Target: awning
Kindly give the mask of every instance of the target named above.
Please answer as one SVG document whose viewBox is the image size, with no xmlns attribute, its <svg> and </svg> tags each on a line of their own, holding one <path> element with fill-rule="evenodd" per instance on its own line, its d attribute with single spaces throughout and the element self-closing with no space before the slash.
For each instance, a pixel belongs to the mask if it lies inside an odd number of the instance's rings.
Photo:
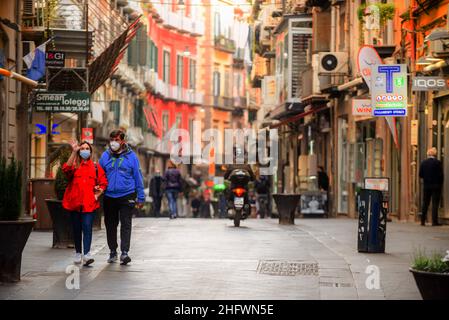
<svg viewBox="0 0 449 320">
<path fill-rule="evenodd" d="M 289 118 L 283 120 L 278 123 L 277 123 L 270 125 L 270 128 L 276 128 L 289 123 L 294 122 L 311 114 L 319 112 L 329 108 L 326 104 L 325 106 L 320 107 L 295 115 Z"/>
<path fill-rule="evenodd" d="M 126 50 L 129 43 L 134 37 L 137 31 L 141 26 L 140 22 L 140 15 L 134 22 L 130 24 L 124 32 L 114 41 L 111 44 L 106 50 L 89 65 L 89 92 L 92 93 L 96 91 L 116 70 Z"/>
</svg>

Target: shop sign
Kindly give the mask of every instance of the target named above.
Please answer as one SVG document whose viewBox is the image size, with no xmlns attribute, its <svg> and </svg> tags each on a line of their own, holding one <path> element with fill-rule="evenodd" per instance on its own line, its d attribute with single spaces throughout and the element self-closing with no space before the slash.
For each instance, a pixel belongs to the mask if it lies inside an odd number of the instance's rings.
<svg viewBox="0 0 449 320">
<path fill-rule="evenodd" d="M 373 112 L 374 116 L 407 116 L 407 67 L 404 63 L 398 65 L 376 65 L 372 67 L 371 74 L 371 89 Z"/>
<path fill-rule="evenodd" d="M 65 54 L 64 52 L 56 51 L 47 51 L 46 54 L 46 66 L 55 67 L 64 67 L 65 61 Z"/>
<path fill-rule="evenodd" d="M 448 79 L 441 77 L 430 77 L 420 76 L 422 77 L 417 77 L 413 78 L 412 89 L 414 91 L 436 91 L 445 90 L 449 89 L 449 79 Z"/>
<path fill-rule="evenodd" d="M 40 112 L 71 112 L 75 113 L 82 112 L 90 112 L 90 96 L 89 92 L 73 91 L 69 91 L 67 92 L 41 92 L 36 94 L 34 105 L 35 111 Z"/>
<path fill-rule="evenodd" d="M 352 99 L 352 114 L 355 116 L 372 116 L 372 109 L 371 100 L 369 99 Z"/>
<path fill-rule="evenodd" d="M 371 90 L 371 73 L 374 66 L 382 64 L 382 61 L 376 50 L 373 46 L 368 45 L 364 45 L 359 50 L 357 63 L 358 69 L 370 90 Z"/>
<path fill-rule="evenodd" d="M 376 190 L 387 192 L 389 191 L 389 178 L 365 178 L 364 181 L 365 189 Z"/>
</svg>

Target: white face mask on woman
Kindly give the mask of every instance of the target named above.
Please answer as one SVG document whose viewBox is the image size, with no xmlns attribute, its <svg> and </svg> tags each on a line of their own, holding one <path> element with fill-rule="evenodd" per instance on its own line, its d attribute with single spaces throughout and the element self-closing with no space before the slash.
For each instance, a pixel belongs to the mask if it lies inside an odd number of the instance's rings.
<svg viewBox="0 0 449 320">
<path fill-rule="evenodd" d="M 119 150 L 121 145 L 120 144 L 119 142 L 115 141 L 111 141 L 110 143 L 110 147 L 113 152 L 114 150 L 114 152 Z"/>
</svg>

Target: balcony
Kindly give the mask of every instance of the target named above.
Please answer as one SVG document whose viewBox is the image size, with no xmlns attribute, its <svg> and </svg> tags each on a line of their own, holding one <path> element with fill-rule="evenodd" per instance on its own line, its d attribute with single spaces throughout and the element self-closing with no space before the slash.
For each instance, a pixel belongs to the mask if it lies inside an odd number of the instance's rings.
<svg viewBox="0 0 449 320">
<path fill-rule="evenodd" d="M 214 41 L 215 48 L 222 51 L 230 53 L 234 53 L 236 49 L 235 43 L 234 40 L 226 38 L 225 36 L 221 35 L 219 36 L 215 36 Z"/>
<path fill-rule="evenodd" d="M 129 87 L 133 89 L 137 92 L 145 91 L 144 81 L 145 83 L 145 73 L 143 68 L 139 66 L 135 67 L 132 67 L 125 63 L 123 61 L 118 65 L 118 69 L 116 72 L 116 76 L 124 85 Z"/>
<path fill-rule="evenodd" d="M 247 98 L 242 96 L 238 96 L 233 98 L 233 106 L 236 108 L 240 107 L 241 108 L 246 108 L 247 106 Z"/>
<path fill-rule="evenodd" d="M 154 3 L 152 6 L 152 15 L 155 20 L 160 23 L 166 28 L 176 30 L 181 33 L 188 33 L 194 36 L 200 36 L 204 35 L 205 29 L 204 21 L 203 20 L 190 17 L 187 17 L 180 13 L 171 11 L 170 7 L 166 5 Z"/>
<path fill-rule="evenodd" d="M 42 42 L 47 29 L 51 30 L 50 35 L 54 37 L 54 43 L 57 50 L 66 52 L 66 58 L 85 59 L 86 53 L 86 29 L 88 29 L 88 47 L 91 52 L 91 58 L 97 57 L 111 45 L 127 27 L 127 23 L 118 10 L 111 10 L 110 1 L 104 1 L 88 0 L 88 9 L 87 13 L 83 2 L 75 0 L 71 0 L 57 1 L 54 3 L 47 0 L 34 0 L 31 5 L 24 4 L 22 15 L 23 26 L 22 27 L 22 41 L 34 41 L 38 43 Z M 86 26 L 86 18 L 88 18 L 88 23 Z"/>
<path fill-rule="evenodd" d="M 215 107 L 228 110 L 231 111 L 233 110 L 233 99 L 228 97 L 220 96 L 215 96 L 213 97 L 213 101 L 214 107 Z"/>
</svg>

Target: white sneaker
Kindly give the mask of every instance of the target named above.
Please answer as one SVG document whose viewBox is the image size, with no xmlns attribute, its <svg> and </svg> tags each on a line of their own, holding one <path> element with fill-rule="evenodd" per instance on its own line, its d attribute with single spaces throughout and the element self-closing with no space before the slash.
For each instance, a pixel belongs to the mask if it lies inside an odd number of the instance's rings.
<svg viewBox="0 0 449 320">
<path fill-rule="evenodd" d="M 83 258 L 84 262 L 84 266 L 87 266 L 93 263 L 94 261 L 93 257 L 90 255 L 90 251 L 89 253 L 85 254 Z"/>
<path fill-rule="evenodd" d="M 74 259 L 74 263 L 76 264 L 80 264 L 82 260 L 82 256 L 81 253 L 76 253 Z"/>
</svg>

